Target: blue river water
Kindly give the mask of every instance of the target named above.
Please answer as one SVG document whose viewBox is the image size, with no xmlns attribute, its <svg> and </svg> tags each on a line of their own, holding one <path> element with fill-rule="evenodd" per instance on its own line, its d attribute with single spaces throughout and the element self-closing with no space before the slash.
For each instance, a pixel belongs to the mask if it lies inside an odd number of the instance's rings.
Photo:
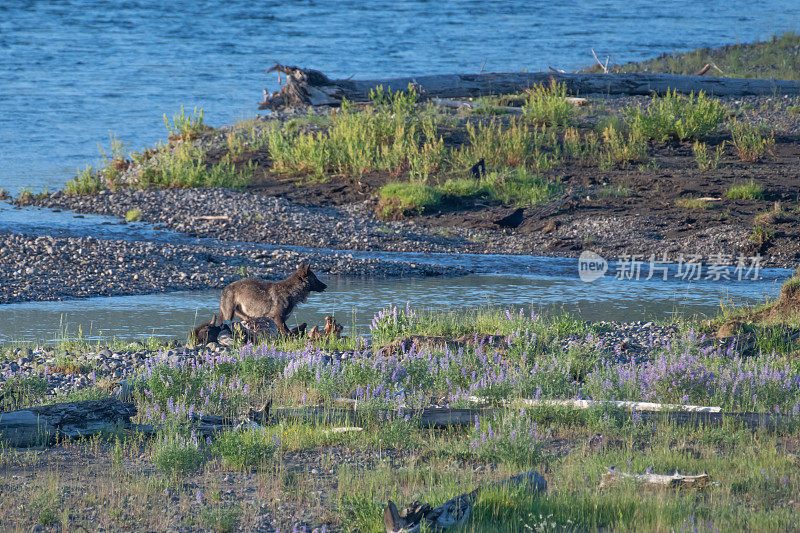
<svg viewBox="0 0 800 533">
<path fill-rule="evenodd" d="M 58 1 L 14 0 L 0 2 L 0 187 L 15 193 L 21 187 L 56 190 L 80 168 L 98 161 L 101 146 L 107 149 L 110 132 L 136 151 L 165 137 L 162 114 L 171 115 L 182 106 L 204 108 L 207 123 L 219 125 L 255 115 L 262 88 L 276 89 L 277 79 L 264 73 L 275 61 L 317 68 L 334 77 L 370 77 L 451 72 L 545 70 L 550 66 L 572 70 L 593 62 L 591 50 L 618 63 L 649 58 L 663 53 L 762 39 L 784 31 L 800 29 L 800 3 L 795 0 L 723 1 L 578 0 L 570 2 L 455 0 L 441 2 L 380 0 L 278 1 L 119 0 L 97 1 Z"/>
</svg>

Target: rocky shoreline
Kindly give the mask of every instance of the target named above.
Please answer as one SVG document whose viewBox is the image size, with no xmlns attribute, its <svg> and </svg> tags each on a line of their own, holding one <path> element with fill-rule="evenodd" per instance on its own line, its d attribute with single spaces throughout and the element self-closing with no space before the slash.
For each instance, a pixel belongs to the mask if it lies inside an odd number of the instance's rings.
<svg viewBox="0 0 800 533">
<path fill-rule="evenodd" d="M 585 250 L 592 250 L 612 261 L 633 253 L 646 260 L 651 254 L 659 258 L 666 252 L 668 260 L 675 262 L 681 256 L 700 256 L 706 263 L 715 256 L 755 255 L 747 246 L 750 229 L 739 224 L 720 224 L 692 232 L 675 234 L 683 222 L 625 212 L 595 213 L 590 216 L 573 217 L 536 231 L 490 230 L 491 222 L 481 219 L 487 215 L 465 216 L 460 225 L 448 225 L 422 216 L 420 220 L 384 221 L 375 216 L 373 199 L 334 207 L 304 205 L 282 198 L 218 188 L 201 189 L 123 189 L 82 196 L 58 192 L 36 198 L 32 205 L 81 213 L 123 217 L 130 209 L 140 209 L 143 220 L 160 228 L 195 237 L 283 246 L 301 246 L 336 250 L 435 253 L 462 253 L 534 255 L 552 257 L 577 257 Z M 761 267 L 796 268 L 797 250 L 771 249 L 762 255 Z M 572 209 L 578 204 L 590 204 L 592 191 L 575 191 L 564 203 L 564 209 Z M 549 206 L 530 210 L 532 219 Z M 213 219 L 203 219 L 198 216 L 217 217 Z"/>
<path fill-rule="evenodd" d="M 346 253 L 299 252 L 291 250 L 267 250 L 256 246 L 240 245 L 235 247 L 190 245 L 81 237 L 38 236 L 0 232 L 0 304 L 28 301 L 58 300 L 102 296 L 117 296 L 188 290 L 218 289 L 244 276 L 258 276 L 271 280 L 283 279 L 302 262 L 310 263 L 314 271 L 322 275 L 380 277 L 457 275 L 465 272 L 459 269 L 403 262 L 394 262 L 371 258 L 356 258 Z"/>
</svg>

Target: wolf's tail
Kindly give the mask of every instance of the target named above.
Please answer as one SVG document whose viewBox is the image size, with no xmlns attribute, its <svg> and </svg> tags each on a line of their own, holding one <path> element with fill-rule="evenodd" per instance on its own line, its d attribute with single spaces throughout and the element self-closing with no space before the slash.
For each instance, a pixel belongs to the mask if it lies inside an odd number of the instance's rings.
<svg viewBox="0 0 800 533">
<path fill-rule="evenodd" d="M 227 288 L 223 290 L 220 302 L 219 316 L 220 324 L 226 321 L 231 321 L 234 317 L 235 304 L 233 291 L 231 291 Z"/>
</svg>

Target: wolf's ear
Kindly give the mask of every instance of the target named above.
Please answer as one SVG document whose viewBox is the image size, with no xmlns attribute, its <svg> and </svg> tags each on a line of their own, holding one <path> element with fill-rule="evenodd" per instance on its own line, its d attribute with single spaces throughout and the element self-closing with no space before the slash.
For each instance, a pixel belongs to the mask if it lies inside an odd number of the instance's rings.
<svg viewBox="0 0 800 533">
<path fill-rule="evenodd" d="M 299 270 L 303 273 L 306 274 L 309 272 L 310 266 L 309 264 L 305 263 L 301 263 Z"/>
</svg>

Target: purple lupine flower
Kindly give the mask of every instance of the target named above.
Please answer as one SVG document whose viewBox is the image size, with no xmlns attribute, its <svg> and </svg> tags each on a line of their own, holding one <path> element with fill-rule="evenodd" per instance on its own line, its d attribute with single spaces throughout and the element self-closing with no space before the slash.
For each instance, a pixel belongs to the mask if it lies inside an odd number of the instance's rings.
<svg viewBox="0 0 800 533">
<path fill-rule="evenodd" d="M 202 504 L 202 497 L 200 489 L 198 488 L 196 491 L 196 503 L 198 504 Z"/>
</svg>

